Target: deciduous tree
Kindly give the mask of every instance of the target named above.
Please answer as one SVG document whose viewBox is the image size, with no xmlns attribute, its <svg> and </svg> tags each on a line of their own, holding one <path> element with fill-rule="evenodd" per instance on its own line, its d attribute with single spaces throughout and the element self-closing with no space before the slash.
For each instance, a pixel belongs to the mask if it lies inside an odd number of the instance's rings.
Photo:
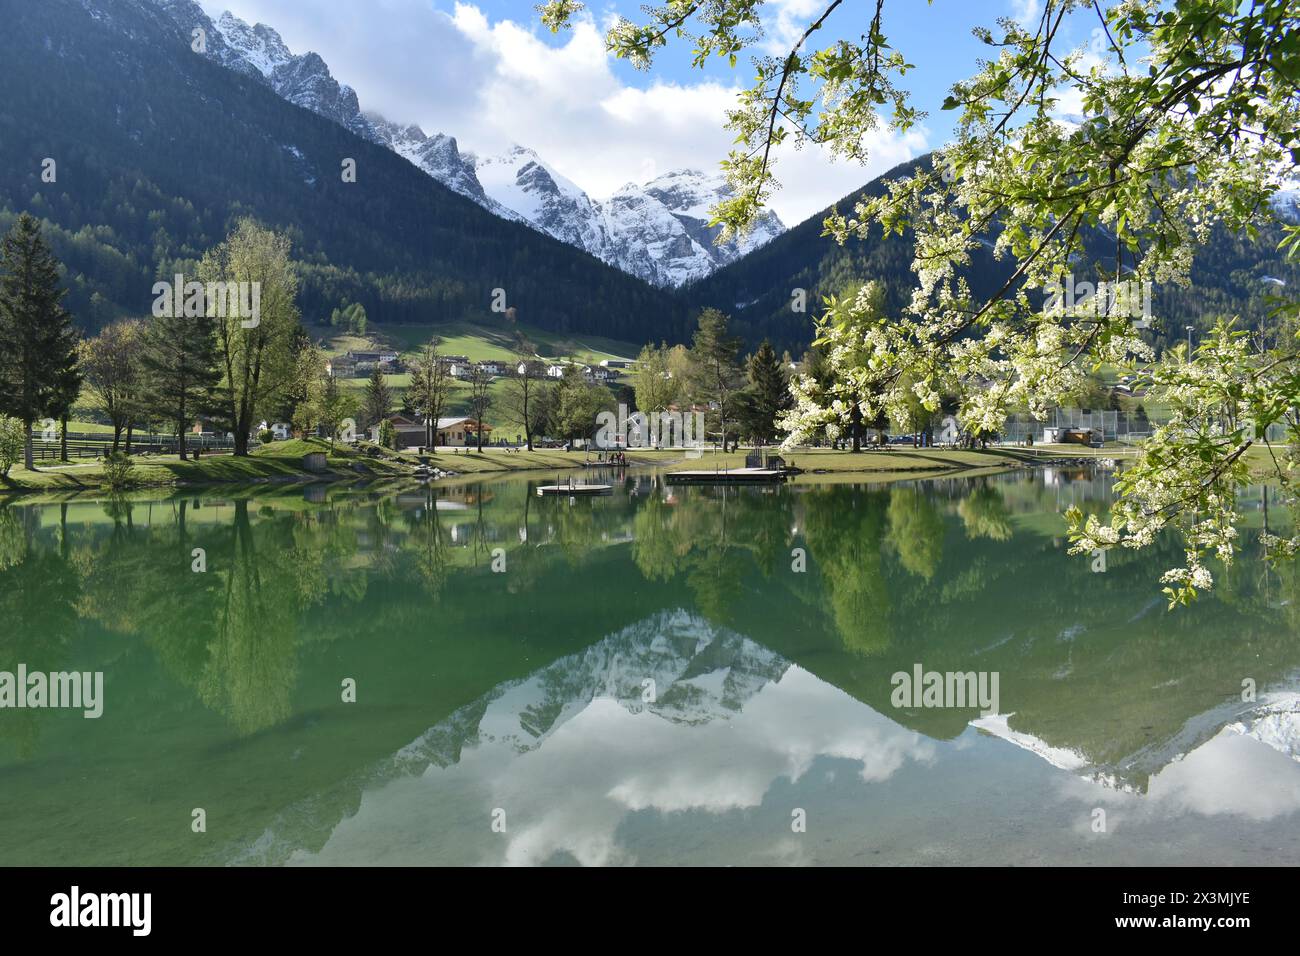
<svg viewBox="0 0 1300 956">
<path fill-rule="evenodd" d="M 1171 601 L 1186 602 L 1213 581 L 1206 559 L 1232 560 L 1239 523 L 1238 493 L 1252 478 L 1244 457 L 1276 423 L 1300 443 L 1300 342 L 1251 342 L 1229 324 L 1220 325 L 1185 362 L 1153 349 L 1147 321 L 1183 323 L 1184 316 L 1137 316 L 1117 296 L 1102 308 L 1053 308 L 1051 295 L 1083 260 L 1094 262 L 1094 278 L 1121 288 L 1128 283 L 1188 284 L 1193 254 L 1218 229 L 1251 237 L 1274 218 L 1270 201 L 1300 163 L 1300 8 L 1291 0 L 1121 0 L 1111 3 L 1043 0 L 1026 20 L 1005 18 L 976 31 L 991 51 L 942 103 L 956 118 L 951 141 L 920 169 L 826 220 L 827 231 L 840 243 L 875 231 L 914 238 L 915 293 L 898 315 L 881 316 L 861 341 L 863 393 L 898 419 L 912 396 L 933 413 L 947 394 L 959 398 L 963 426 L 979 435 L 999 431 L 1009 410 L 1026 408 L 1040 419 L 1075 391 L 1087 369 L 1105 363 L 1145 368 L 1153 396 L 1175 406 L 1173 420 L 1142 445 L 1138 460 L 1117 485 L 1120 496 L 1107 521 L 1075 516 L 1072 551 L 1150 546 L 1164 529 L 1175 529 L 1185 544 L 1186 561 L 1165 575 Z M 822 0 L 812 8 L 783 55 L 756 58 L 754 79 L 726 118 L 739 143 L 725 165 L 733 191 L 713 212 L 727 234 L 751 225 L 775 185 L 772 159 L 783 143 L 815 143 L 840 156 L 861 161 L 880 127 L 906 132 L 921 118 L 901 79 L 912 65 L 886 38 L 894 5 L 876 0 L 866 30 L 819 45 L 823 29 L 853 18 L 861 3 Z M 691 45 L 698 68 L 717 55 L 734 67 L 739 53 L 772 35 L 771 8 L 749 0 L 683 1 L 647 7 L 642 23 L 619 19 L 606 36 L 607 49 L 641 67 L 676 39 Z M 974 296 L 963 275 L 981 245 L 1016 263 L 1010 277 L 990 294 Z M 542 19 L 552 30 L 563 28 L 581 6 L 576 0 L 550 0 Z M 805 390 L 798 397 L 806 432 L 828 412 Z M 1270 477 L 1289 489 L 1293 473 L 1283 457 L 1269 455 Z M 1096 31 L 1090 51 L 1064 47 L 1075 28 Z M 1293 257 L 1300 249 L 1300 225 L 1287 224 L 1282 247 Z M 1275 540 L 1272 555 L 1300 554 L 1300 537 Z M 1101 235 L 1114 251 L 1099 263 L 1086 247 Z M 1061 106 L 1068 97 L 1081 105 L 1082 120 L 1065 121 Z M 829 305 L 832 316 L 853 307 L 847 296 Z"/>
<path fill-rule="evenodd" d="M 141 411 L 141 356 L 145 324 L 139 320 L 125 320 L 108 325 L 96 336 L 83 342 L 80 349 L 80 361 L 89 395 L 108 418 L 113 430 L 112 451 L 118 451 L 123 433 Z"/>
<path fill-rule="evenodd" d="M 299 315 L 295 300 L 299 283 L 290 256 L 289 238 L 263 228 L 249 219 L 242 220 L 227 238 L 204 256 L 198 271 L 203 282 L 253 283 L 259 291 L 259 313 L 255 318 L 231 313 L 217 315 L 217 302 L 208 301 L 208 312 L 215 324 L 218 352 L 222 374 L 223 412 L 233 431 L 236 455 L 248 455 L 250 433 L 260 411 L 274 409 L 295 381 L 294 344 L 299 326 Z"/>
</svg>

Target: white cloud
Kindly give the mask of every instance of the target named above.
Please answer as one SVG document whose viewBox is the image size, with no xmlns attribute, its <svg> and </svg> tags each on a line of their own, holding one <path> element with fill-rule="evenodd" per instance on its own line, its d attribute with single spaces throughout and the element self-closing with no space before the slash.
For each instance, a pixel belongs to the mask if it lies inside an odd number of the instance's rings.
<svg viewBox="0 0 1300 956">
<path fill-rule="evenodd" d="M 1011 16 L 1022 26 L 1027 28 L 1032 27 L 1041 17 L 1041 6 L 1039 0 L 1011 0 L 1012 12 Z"/>
<path fill-rule="evenodd" d="M 764 52 L 777 56 L 787 55 L 815 17 L 825 9 L 825 0 L 769 0 L 768 9 L 764 11 L 765 23 L 765 37 L 760 45 Z"/>
<path fill-rule="evenodd" d="M 436 9 L 426 0 L 374 0 L 358 7 L 319 0 L 202 0 L 214 17 L 228 6 L 238 17 L 275 26 L 295 54 L 314 49 L 326 60 L 337 79 L 355 87 L 364 109 L 375 109 L 388 118 L 456 136 L 464 150 L 492 153 L 517 143 L 531 147 L 559 171 L 599 200 L 626 184 L 677 168 L 715 168 L 731 147 L 733 137 L 721 125 L 738 89 L 705 77 L 683 83 L 649 75 L 633 86 L 613 72 L 599 25 L 590 16 L 577 21 L 573 32 L 556 45 L 532 17 L 492 20 L 476 5 L 458 2 L 450 11 Z M 820 148 L 784 149 L 777 157 L 777 174 L 784 187 L 772 197 L 772 207 L 791 226 L 824 208 L 880 173 L 928 148 L 923 131 L 899 137 L 886 131 L 873 136 L 868 165 L 832 161 Z M 809 0 L 779 0 L 773 37 L 781 37 L 798 23 Z"/>
</svg>

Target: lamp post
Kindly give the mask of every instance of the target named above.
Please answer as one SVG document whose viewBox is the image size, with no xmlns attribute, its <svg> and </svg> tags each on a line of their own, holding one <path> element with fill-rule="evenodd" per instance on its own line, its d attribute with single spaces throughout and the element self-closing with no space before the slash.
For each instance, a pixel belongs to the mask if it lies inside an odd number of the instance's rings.
<svg viewBox="0 0 1300 956">
<path fill-rule="evenodd" d="M 1187 355 L 1187 361 L 1190 362 L 1192 353 L 1192 334 L 1194 326 L 1189 324 L 1185 326 L 1187 334 L 1187 342 L 1188 346 Z"/>
</svg>

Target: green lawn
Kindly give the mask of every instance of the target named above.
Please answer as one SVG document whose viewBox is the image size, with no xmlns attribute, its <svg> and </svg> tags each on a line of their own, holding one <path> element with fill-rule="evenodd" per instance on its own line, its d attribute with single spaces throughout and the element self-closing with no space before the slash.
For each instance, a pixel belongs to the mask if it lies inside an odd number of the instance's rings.
<svg viewBox="0 0 1300 956">
<path fill-rule="evenodd" d="M 249 456 L 209 455 L 196 460 L 182 461 L 176 456 L 134 456 L 135 470 L 131 482 L 136 488 L 227 483 L 248 483 L 272 481 L 307 481 L 327 479 L 405 476 L 410 470 L 404 465 L 364 457 L 355 450 L 337 444 L 331 452 L 329 443 L 321 440 L 295 440 L 266 445 Z M 102 463 L 91 464 L 49 465 L 30 472 L 20 465 L 13 468 L 7 478 L 0 479 L 0 492 L 106 490 Z M 301 466 L 305 453 L 326 452 L 330 474 L 318 476 L 304 471 Z M 364 474 L 354 469 L 358 464 L 366 470 Z"/>
<path fill-rule="evenodd" d="M 113 430 L 111 424 L 103 424 L 95 422 L 70 420 L 68 424 L 69 433 L 97 434 L 106 434 L 111 435 Z"/>
</svg>

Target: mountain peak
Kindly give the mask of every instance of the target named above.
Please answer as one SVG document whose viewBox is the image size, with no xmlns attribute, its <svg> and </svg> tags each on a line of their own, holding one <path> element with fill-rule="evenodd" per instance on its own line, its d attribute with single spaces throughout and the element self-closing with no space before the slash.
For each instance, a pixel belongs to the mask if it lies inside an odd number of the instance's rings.
<svg viewBox="0 0 1300 956">
<path fill-rule="evenodd" d="M 251 27 L 244 21 L 227 10 L 215 22 L 216 28 L 230 48 L 240 55 L 265 77 L 270 77 L 275 69 L 291 61 L 294 57 L 277 31 L 265 24 L 259 23 Z"/>
<path fill-rule="evenodd" d="M 208 56 L 230 69 L 266 83 L 282 97 L 395 152 L 444 185 L 503 218 L 520 221 L 655 285 L 672 286 L 699 279 L 785 230 L 774 214 L 766 213 L 747 237 L 722 245 L 715 243 L 719 230 L 708 225 L 708 209 L 730 193 L 720 173 L 688 168 L 661 173 L 645 184 L 628 183 L 601 204 L 528 147 L 516 143 L 496 156 L 461 153 L 455 136 L 440 132 L 427 135 L 419 125 L 394 123 L 374 111 L 363 113 L 355 90 L 335 80 L 323 58 L 315 52 L 294 55 L 277 31 L 262 22 L 252 26 L 227 10 L 214 24 L 193 0 L 151 0 L 187 31 L 199 25 L 209 30 Z"/>
</svg>

